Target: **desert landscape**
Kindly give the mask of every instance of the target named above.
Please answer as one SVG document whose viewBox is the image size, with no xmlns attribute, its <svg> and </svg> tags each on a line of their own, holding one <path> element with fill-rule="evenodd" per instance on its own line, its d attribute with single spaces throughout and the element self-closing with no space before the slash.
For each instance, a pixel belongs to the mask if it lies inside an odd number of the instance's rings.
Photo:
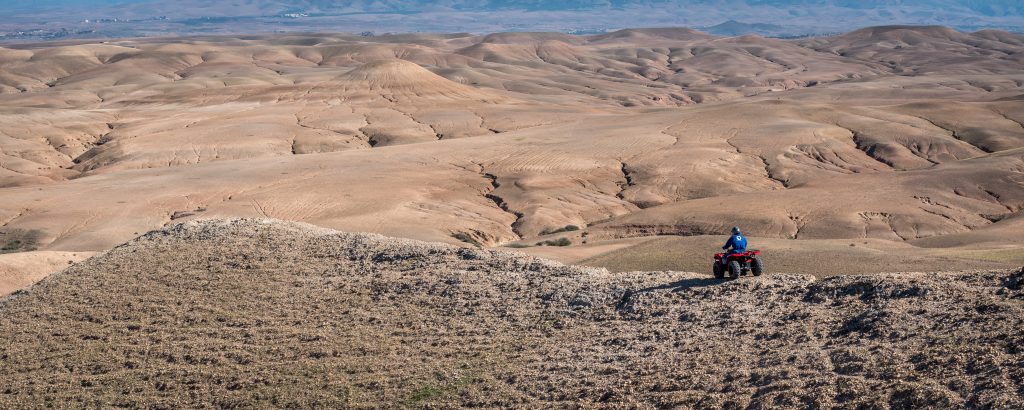
<svg viewBox="0 0 1024 410">
<path fill-rule="evenodd" d="M 380 36 L 306 35 L 152 39 L 93 43 L 29 44 L 0 48 L 0 190 L 0 220 L 5 250 L 99 252 L 172 222 L 225 217 L 259 217 L 306 222 L 339 230 L 480 246 L 532 246 L 559 230 L 576 244 L 659 235 L 717 235 L 738 224 L 751 236 L 769 239 L 881 239 L 907 246 L 901 252 L 948 250 L 957 258 L 991 254 L 1008 265 L 1023 263 L 1024 133 L 1024 37 L 1003 32 L 962 33 L 939 27 L 874 27 L 832 37 L 787 41 L 752 36 L 721 38 L 686 29 L 637 29 L 590 37 L 545 33 Z"/>
<path fill-rule="evenodd" d="M 1013 408 L 1023 406 L 1020 279 L 1024 244 L 1024 35 L 995 30 L 963 32 L 940 26 L 877 26 L 838 35 L 785 40 L 755 36 L 720 37 L 685 28 L 626 29 L 592 36 L 546 32 L 363 35 L 302 33 L 171 37 L 0 44 L 0 296 L 1 407 L 354 407 Z M 711 278 L 711 256 L 738 225 L 767 261 L 769 275 L 726 282 Z"/>
</svg>

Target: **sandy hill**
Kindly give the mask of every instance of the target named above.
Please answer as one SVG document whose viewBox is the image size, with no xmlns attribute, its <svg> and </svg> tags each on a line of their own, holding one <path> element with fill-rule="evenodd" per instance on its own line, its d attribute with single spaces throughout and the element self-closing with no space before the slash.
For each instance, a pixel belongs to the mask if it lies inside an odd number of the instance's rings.
<svg viewBox="0 0 1024 410">
<path fill-rule="evenodd" d="M 0 49 L 0 250 L 72 252 L 103 251 L 148 231 L 189 219 L 251 217 L 298 221 L 336 229 L 439 242 L 523 246 L 526 252 L 549 240 L 571 239 L 573 252 L 601 242 L 649 238 L 657 234 L 724 234 L 735 224 L 765 240 L 810 240 L 889 241 L 919 259 L 945 248 L 957 259 L 963 251 L 990 251 L 982 260 L 1012 266 L 1024 262 L 1024 232 L 1017 223 L 1024 201 L 1024 39 L 998 30 L 965 34 L 940 27 L 871 27 L 843 35 L 791 41 L 754 36 L 716 37 L 681 28 L 623 30 L 598 37 L 540 33 L 386 35 L 370 37 L 328 33 L 128 39 L 99 43 L 85 41 L 10 45 Z"/>
<path fill-rule="evenodd" d="M 1018 34 L 996 31 L 986 31 L 974 33 L 964 33 L 940 26 L 885 26 L 865 28 L 839 36 L 808 40 L 804 44 L 819 50 L 833 52 L 845 56 L 884 63 L 893 70 L 900 73 L 955 72 L 973 73 L 990 72 L 1003 72 L 1007 62 L 1022 63 L 1021 57 L 1016 50 L 1020 47 L 1023 37 Z"/>
<path fill-rule="evenodd" d="M 355 83 L 353 88 L 360 90 L 367 89 L 371 92 L 379 92 L 386 99 L 396 102 L 400 99 L 417 98 L 441 98 L 458 101 L 464 104 L 474 100 L 484 101 L 502 98 L 492 92 L 471 87 L 451 81 L 428 70 L 415 63 L 398 59 L 375 61 L 358 66 L 341 77 L 343 81 Z"/>
<path fill-rule="evenodd" d="M 534 33 L 526 32 L 511 32 L 509 33 L 496 33 L 485 35 L 478 43 L 509 44 L 534 44 L 540 42 L 554 41 L 559 42 L 564 42 L 570 44 L 580 44 L 585 41 L 582 37 L 565 34 L 546 32 L 538 32 Z"/>
<path fill-rule="evenodd" d="M 639 40 L 643 41 L 688 40 L 701 40 L 713 38 L 713 36 L 694 30 L 685 28 L 669 27 L 661 28 L 624 29 L 605 34 L 590 36 L 588 41 L 597 42 L 635 41 Z"/>
<path fill-rule="evenodd" d="M 808 276 L 780 274 L 723 282 L 702 275 L 674 272 L 609 273 L 604 270 L 566 266 L 523 255 L 332 231 L 307 225 L 263 220 L 214 220 L 173 225 L 124 244 L 0 301 L 1 406 L 144 407 L 455 407 L 639 407 L 789 408 L 793 407 L 1008 408 L 1024 406 L 1022 357 L 1023 277 L 1006 271 L 853 276 L 821 280 Z"/>
</svg>

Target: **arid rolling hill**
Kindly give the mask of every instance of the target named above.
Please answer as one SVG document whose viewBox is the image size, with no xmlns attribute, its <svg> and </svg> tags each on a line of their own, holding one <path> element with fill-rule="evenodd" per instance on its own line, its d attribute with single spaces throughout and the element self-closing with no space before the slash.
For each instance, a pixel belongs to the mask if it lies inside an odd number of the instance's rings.
<svg viewBox="0 0 1024 410">
<path fill-rule="evenodd" d="M 1022 274 L 1006 271 L 848 276 L 817 280 L 810 276 L 781 274 L 723 282 L 700 274 L 672 272 L 609 273 L 605 270 L 564 266 L 525 255 L 332 231 L 308 225 L 264 220 L 192 221 L 148 234 L 0 300 L 0 407 L 248 408 L 480 407 L 709 408 L 1018 408 L 1024 405 Z"/>
<path fill-rule="evenodd" d="M 592 36 L 534 33 L 411 35 L 364 37 L 329 34 L 201 37 L 17 45 L 0 49 L 0 245 L 5 251 L 101 251 L 169 223 L 201 218 L 266 217 L 430 241 L 531 245 L 568 226 L 579 227 L 577 243 L 662 234 L 720 234 L 737 224 L 756 237 L 779 239 L 881 239 L 930 248 L 985 247 L 1021 255 L 1024 183 L 1024 36 L 995 31 L 964 33 L 940 27 L 873 27 L 837 36 L 786 42 L 753 36 L 722 38 L 686 29 L 637 29 Z"/>
</svg>

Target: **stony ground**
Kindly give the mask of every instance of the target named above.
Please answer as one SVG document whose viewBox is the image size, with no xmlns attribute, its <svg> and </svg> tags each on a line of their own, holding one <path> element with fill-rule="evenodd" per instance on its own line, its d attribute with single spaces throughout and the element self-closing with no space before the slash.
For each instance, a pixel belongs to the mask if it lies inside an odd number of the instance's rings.
<svg viewBox="0 0 1024 410">
<path fill-rule="evenodd" d="M 0 301 L 0 407 L 130 407 L 135 408 L 342 407 L 777 408 L 1021 408 L 1024 404 L 1024 277 L 1013 271 L 989 271 L 845 276 L 819 280 L 807 275 L 779 274 L 722 282 L 703 275 L 673 272 L 612 273 L 591 268 L 571 267 L 512 253 L 467 249 L 360 234 L 345 234 L 304 225 L 252 220 L 187 222 L 149 234 L 75 266 Z"/>
</svg>

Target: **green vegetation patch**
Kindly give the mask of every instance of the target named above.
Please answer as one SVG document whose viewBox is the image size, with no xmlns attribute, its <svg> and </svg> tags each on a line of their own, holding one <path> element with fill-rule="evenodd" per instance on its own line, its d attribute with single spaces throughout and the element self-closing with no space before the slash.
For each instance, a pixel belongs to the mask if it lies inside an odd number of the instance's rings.
<svg viewBox="0 0 1024 410">
<path fill-rule="evenodd" d="M 467 243 L 479 248 L 483 248 L 483 244 L 469 234 L 462 232 L 456 232 L 451 235 L 453 238 L 465 243 Z"/>
<path fill-rule="evenodd" d="M 568 246 L 572 245 L 572 241 L 565 237 L 554 240 L 550 240 L 539 242 L 538 241 L 537 246 L 557 246 L 561 247 Z"/>
<path fill-rule="evenodd" d="M 424 384 L 414 391 L 408 400 L 408 405 L 413 406 L 421 405 L 434 399 L 440 398 L 458 393 L 466 387 L 478 380 L 477 378 L 469 376 L 464 376 L 455 381 L 454 383 L 438 386 L 431 384 Z"/>
<path fill-rule="evenodd" d="M 0 254 L 33 251 L 38 249 L 38 244 L 42 236 L 42 231 L 36 230 L 11 229 L 6 231 L 0 231 Z"/>
<path fill-rule="evenodd" d="M 540 233 L 541 236 L 546 235 L 567 232 L 573 232 L 582 229 L 578 226 L 574 225 L 566 225 L 565 227 L 559 228 L 552 230 L 545 230 Z"/>
</svg>

